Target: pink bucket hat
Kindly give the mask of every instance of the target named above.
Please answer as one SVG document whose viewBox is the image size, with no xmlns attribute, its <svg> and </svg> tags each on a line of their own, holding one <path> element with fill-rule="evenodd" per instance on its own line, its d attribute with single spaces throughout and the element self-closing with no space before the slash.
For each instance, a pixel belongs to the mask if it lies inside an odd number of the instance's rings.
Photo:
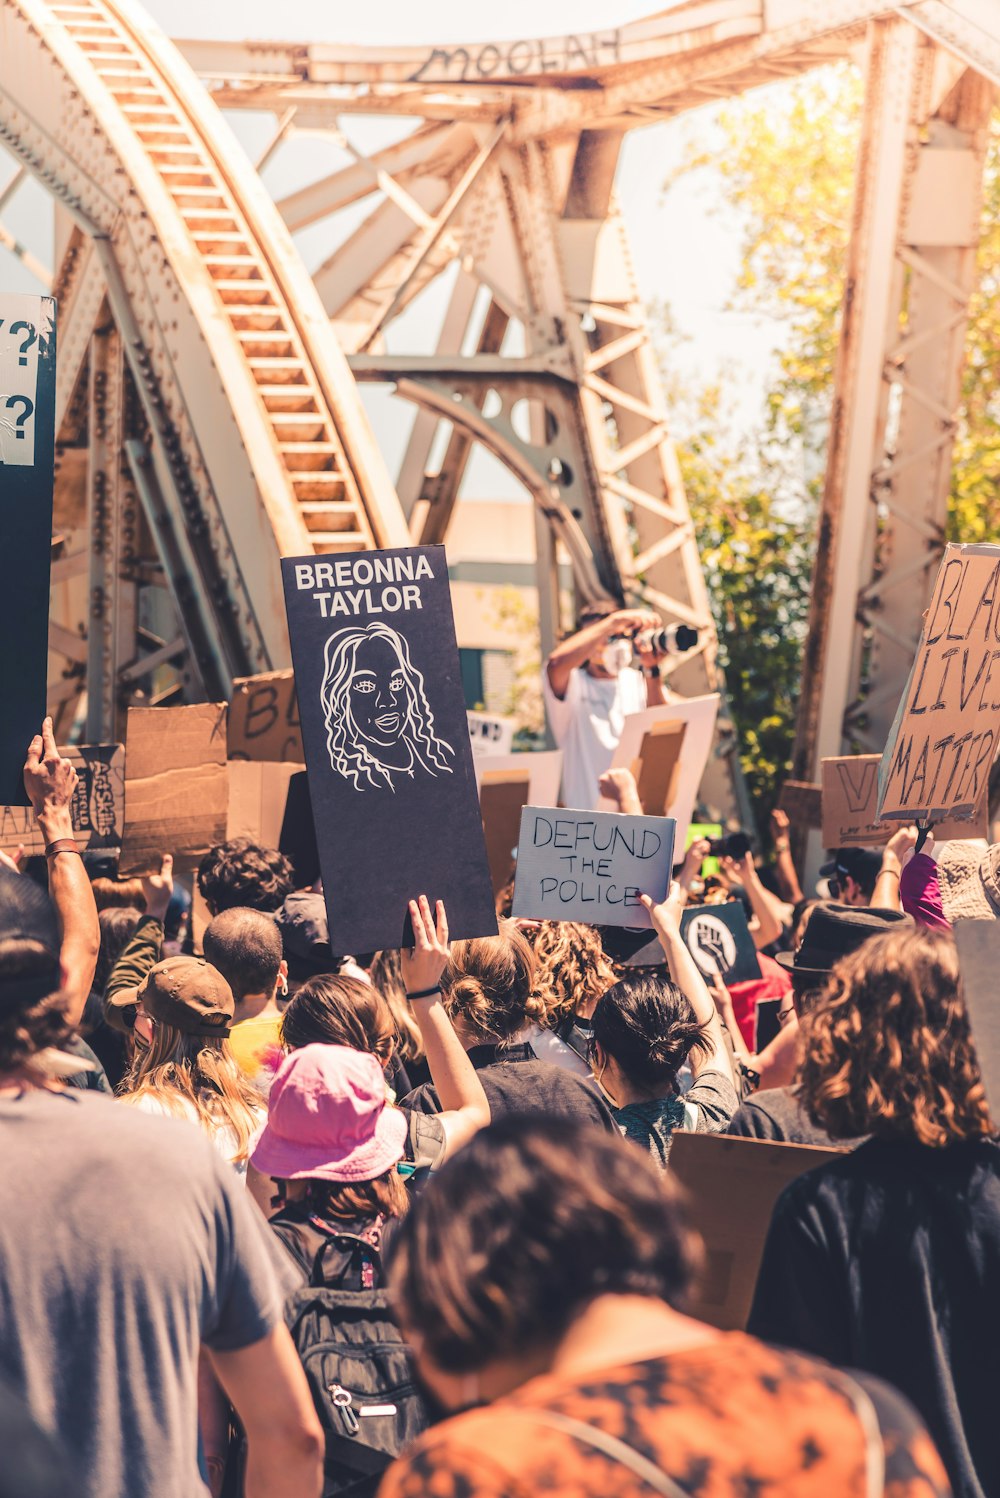
<svg viewBox="0 0 1000 1498">
<path fill-rule="evenodd" d="M 406 1114 L 387 1104 L 383 1070 L 374 1056 L 347 1047 L 315 1043 L 289 1054 L 277 1071 L 269 1095 L 269 1118 L 252 1155 L 253 1166 L 264 1174 L 286 1180 L 309 1178 L 346 1182 L 371 1180 L 383 1174 L 402 1159 L 407 1132 Z"/>
</svg>

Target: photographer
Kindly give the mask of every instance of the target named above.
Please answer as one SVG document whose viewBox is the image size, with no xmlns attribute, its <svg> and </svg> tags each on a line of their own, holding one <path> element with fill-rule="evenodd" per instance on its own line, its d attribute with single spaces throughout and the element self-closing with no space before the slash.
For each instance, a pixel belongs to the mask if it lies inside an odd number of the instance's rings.
<svg viewBox="0 0 1000 1498">
<path fill-rule="evenodd" d="M 663 628 L 659 615 L 644 609 L 619 609 L 610 600 L 587 606 L 579 616 L 577 631 L 554 649 L 543 671 L 543 691 L 549 720 L 555 740 L 564 753 L 562 804 L 581 810 L 595 809 L 599 800 L 598 781 L 610 766 L 622 732 L 625 715 L 673 700 L 662 684 L 658 666 L 668 652 L 655 648 L 647 633 Z M 633 650 L 640 663 L 638 671 L 631 664 Z"/>
</svg>

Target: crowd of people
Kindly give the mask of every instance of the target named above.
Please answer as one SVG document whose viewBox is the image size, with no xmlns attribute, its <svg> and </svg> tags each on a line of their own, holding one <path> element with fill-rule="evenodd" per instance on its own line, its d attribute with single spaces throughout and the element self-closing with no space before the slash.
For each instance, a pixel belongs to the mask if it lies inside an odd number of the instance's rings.
<svg viewBox="0 0 1000 1498">
<path fill-rule="evenodd" d="M 502 894 L 497 936 L 451 942 L 446 909 L 415 887 L 409 907 L 413 946 L 374 954 L 331 951 L 322 889 L 300 886 L 285 855 L 242 838 L 211 849 L 194 876 L 210 920 L 192 930 L 189 895 L 170 854 L 141 881 L 94 874 L 72 835 L 74 775 L 46 722 L 27 750 L 24 784 L 47 848 L 42 873 L 2 855 L 0 900 L 0 1498 L 333 1498 L 525 1498 L 537 1492 L 715 1498 L 850 1495 L 981 1498 L 1000 1494 L 992 1405 L 1000 1383 L 1000 1156 L 963 999 L 952 924 L 1000 916 L 1000 850 L 972 840 L 916 850 L 916 830 L 901 829 L 881 851 L 838 849 L 814 894 L 802 890 L 787 816 L 773 814 L 770 866 L 748 849 L 707 866 L 708 842 L 693 840 L 663 901 L 642 897 L 660 950 L 612 928 L 512 919 Z M 670 1163 L 679 1132 L 830 1147 L 830 1154 L 781 1192 L 767 1234 L 746 1330 L 722 1332 L 687 1313 L 705 1258 Z M 600 790 L 628 812 L 639 803 L 634 780 L 609 764 L 623 713 L 665 700 L 646 613 L 633 610 L 591 614 L 545 669 L 553 729 L 567 750 L 568 805 L 593 806 Z M 745 908 L 762 976 L 730 987 L 704 975 L 681 934 L 685 905 L 736 901 Z M 635 682 L 616 642 L 643 637 Z"/>
</svg>

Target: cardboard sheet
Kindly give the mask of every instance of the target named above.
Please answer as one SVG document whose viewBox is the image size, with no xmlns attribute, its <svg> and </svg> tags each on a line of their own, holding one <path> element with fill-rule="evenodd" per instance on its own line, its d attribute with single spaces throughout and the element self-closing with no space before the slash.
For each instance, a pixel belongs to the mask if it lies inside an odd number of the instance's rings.
<svg viewBox="0 0 1000 1498">
<path fill-rule="evenodd" d="M 778 804 L 788 815 L 792 830 L 819 828 L 821 824 L 822 806 L 822 788 L 820 784 L 791 780 L 786 780 L 779 793 Z"/>
<path fill-rule="evenodd" d="M 497 755 L 475 754 L 474 763 L 494 894 L 498 894 L 508 881 L 513 867 L 513 851 L 517 844 L 522 807 L 529 804 L 540 806 L 557 804 L 563 754 L 556 750 Z"/>
<path fill-rule="evenodd" d="M 293 775 L 302 771 L 303 766 L 295 763 L 267 763 L 231 761 L 227 767 L 229 785 L 226 838 L 249 837 L 265 847 L 277 848 L 285 815 L 289 782 Z"/>
<path fill-rule="evenodd" d="M 304 758 L 293 671 L 280 671 L 235 680 L 228 716 L 228 759 L 233 760 L 304 764 Z"/>
<path fill-rule="evenodd" d="M 60 754 L 72 762 L 80 781 L 71 809 L 74 829 L 80 849 L 117 849 L 121 844 L 124 822 L 125 786 L 125 756 L 122 744 L 65 746 L 60 749 Z M 31 807 L 0 807 L 0 849 L 13 856 L 22 843 L 27 854 L 44 853 L 45 840 L 38 827 Z"/>
<path fill-rule="evenodd" d="M 173 853 L 176 873 L 194 870 L 209 848 L 227 838 L 228 783 L 226 761 L 226 703 L 210 703 L 168 708 L 130 708 L 127 716 L 125 803 L 125 832 L 119 870 L 123 876 L 147 873 L 158 869 L 161 853 Z"/>
<path fill-rule="evenodd" d="M 525 806 L 521 816 L 513 909 L 514 916 L 650 929 L 653 924 L 639 897 L 644 892 L 659 904 L 665 897 L 671 876 L 676 825 L 672 819 Z"/>
<path fill-rule="evenodd" d="M 710 754 L 719 702 L 718 695 L 711 694 L 645 710 L 625 717 L 623 733 L 613 759 L 613 767 L 629 767 L 635 775 L 643 808 L 648 815 L 666 815 L 676 822 L 678 846 L 683 846 L 688 827 L 692 820 L 701 780 Z M 613 811 L 614 803 L 602 797 L 599 810 Z"/>
<path fill-rule="evenodd" d="M 877 822 L 876 815 L 878 770 L 881 758 L 878 754 L 824 758 L 821 763 L 822 783 L 822 833 L 824 846 L 831 849 L 854 846 L 882 847 L 900 827 L 900 822 Z M 988 798 L 985 794 L 972 822 L 947 818 L 936 824 L 934 830 L 935 841 L 939 843 L 952 838 L 988 837 Z"/>
<path fill-rule="evenodd" d="M 879 766 L 877 812 L 878 821 L 938 823 L 948 817 L 971 822 L 981 806 L 1000 737 L 1000 545 L 948 545 L 938 573 L 913 666 Z"/>
<path fill-rule="evenodd" d="M 690 1315 L 722 1330 L 745 1329 L 773 1206 L 784 1187 L 801 1174 L 839 1156 L 836 1149 L 785 1144 L 736 1137 L 678 1132 L 674 1135 L 669 1160 L 670 1173 L 687 1192 L 689 1219 L 705 1242 L 705 1267 L 689 1306 Z"/>
</svg>

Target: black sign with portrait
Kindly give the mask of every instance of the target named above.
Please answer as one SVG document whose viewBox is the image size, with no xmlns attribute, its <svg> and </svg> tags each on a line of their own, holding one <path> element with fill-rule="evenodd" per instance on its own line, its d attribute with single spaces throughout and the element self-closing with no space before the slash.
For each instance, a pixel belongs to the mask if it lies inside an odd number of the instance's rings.
<svg viewBox="0 0 1000 1498">
<path fill-rule="evenodd" d="M 333 950 L 340 955 L 409 944 L 408 899 L 422 893 L 445 902 L 453 939 L 495 934 L 497 927 L 468 729 L 444 547 L 428 546 L 331 556 L 282 559 L 282 571 L 304 749 Z"/>
</svg>

